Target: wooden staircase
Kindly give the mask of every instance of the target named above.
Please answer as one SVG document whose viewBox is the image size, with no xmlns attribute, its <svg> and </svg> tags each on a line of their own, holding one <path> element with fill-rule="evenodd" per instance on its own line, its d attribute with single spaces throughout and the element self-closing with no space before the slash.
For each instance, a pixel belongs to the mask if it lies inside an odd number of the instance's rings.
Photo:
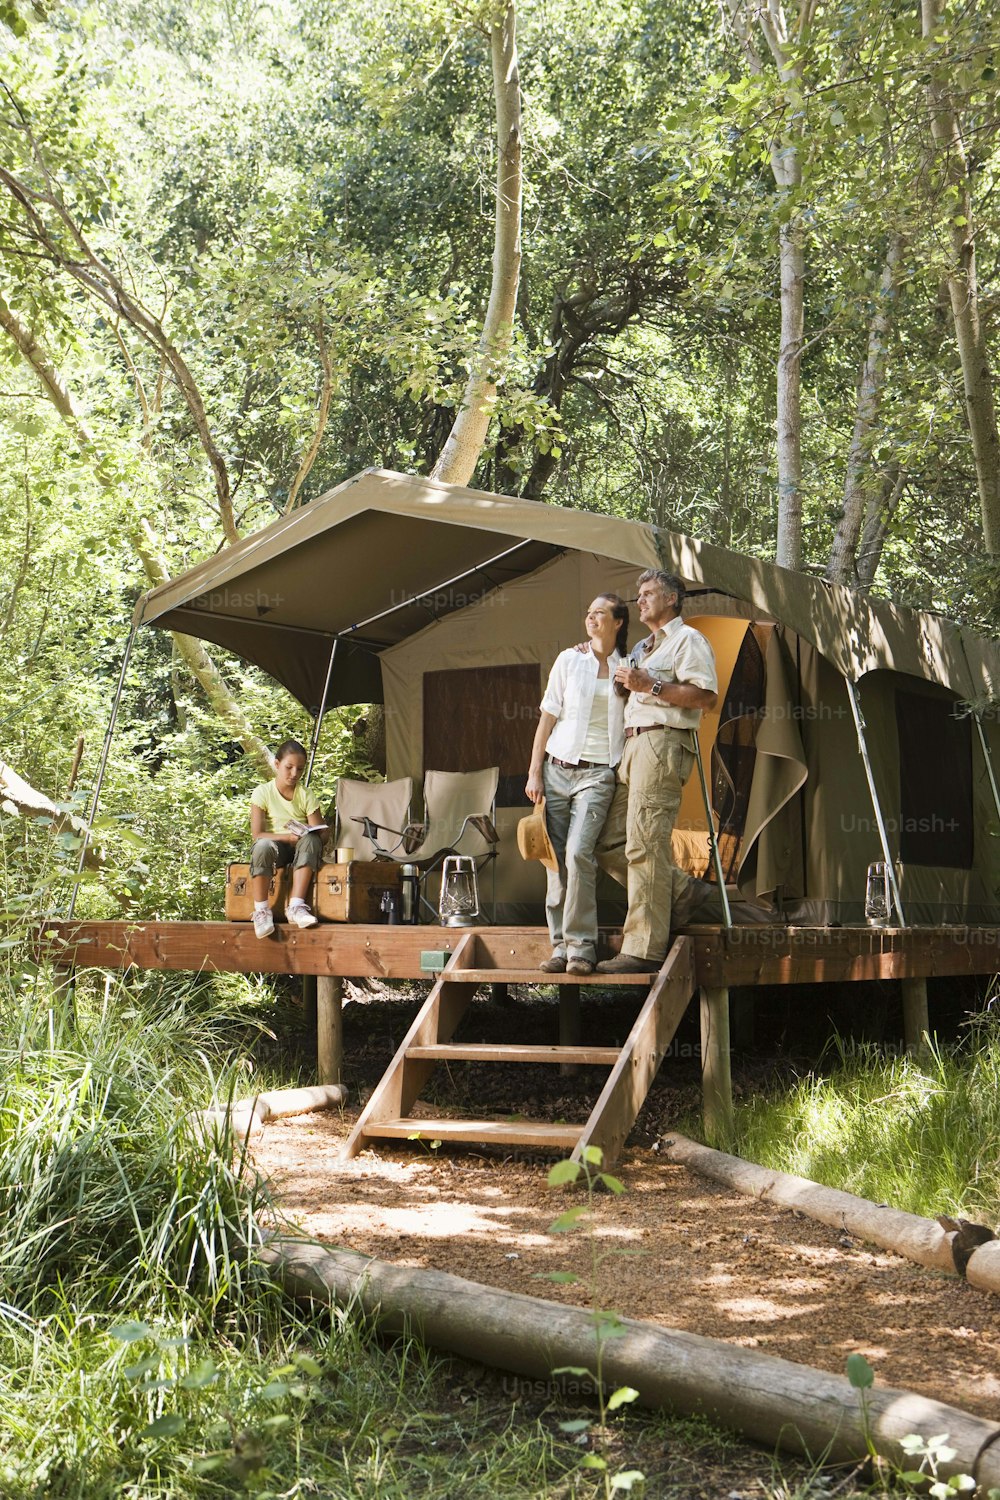
<svg viewBox="0 0 1000 1500">
<path fill-rule="evenodd" d="M 658 973 L 615 976 L 546 975 L 537 970 L 483 965 L 480 938 L 472 931 L 465 935 L 438 978 L 343 1148 L 342 1159 L 349 1159 L 378 1139 L 415 1139 L 510 1145 L 568 1152 L 578 1160 L 587 1146 L 600 1147 L 606 1166 L 617 1159 L 695 989 L 694 944 L 690 938 L 677 938 Z M 451 1040 L 480 985 L 506 982 L 640 987 L 649 990 L 623 1047 L 452 1044 Z M 436 1064 L 443 1061 L 568 1064 L 609 1068 L 608 1077 L 586 1121 L 573 1124 L 554 1124 L 539 1121 L 431 1118 L 411 1116 L 411 1110 Z"/>
</svg>

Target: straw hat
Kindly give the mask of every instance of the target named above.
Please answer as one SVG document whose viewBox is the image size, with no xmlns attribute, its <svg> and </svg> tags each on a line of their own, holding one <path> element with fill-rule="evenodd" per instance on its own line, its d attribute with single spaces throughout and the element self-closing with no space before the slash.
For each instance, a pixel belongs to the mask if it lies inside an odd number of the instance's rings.
<svg viewBox="0 0 1000 1500">
<path fill-rule="evenodd" d="M 548 834 L 545 819 L 545 800 L 543 796 L 536 805 L 532 813 L 520 820 L 517 826 L 517 844 L 522 857 L 527 860 L 538 860 L 545 866 L 554 871 L 558 870 L 558 859 Z"/>
</svg>

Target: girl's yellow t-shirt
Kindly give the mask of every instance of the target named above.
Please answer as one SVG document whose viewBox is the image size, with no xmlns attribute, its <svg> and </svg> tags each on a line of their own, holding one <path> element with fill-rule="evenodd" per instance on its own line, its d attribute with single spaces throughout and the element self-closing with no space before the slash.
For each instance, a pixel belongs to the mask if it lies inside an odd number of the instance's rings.
<svg viewBox="0 0 1000 1500">
<path fill-rule="evenodd" d="M 320 801 L 315 793 L 300 783 L 296 786 L 292 799 L 286 799 L 277 788 L 276 780 L 257 786 L 251 796 L 250 803 L 264 812 L 267 824 L 265 832 L 283 833 L 292 819 L 307 823 L 310 814 L 320 809 Z"/>
</svg>

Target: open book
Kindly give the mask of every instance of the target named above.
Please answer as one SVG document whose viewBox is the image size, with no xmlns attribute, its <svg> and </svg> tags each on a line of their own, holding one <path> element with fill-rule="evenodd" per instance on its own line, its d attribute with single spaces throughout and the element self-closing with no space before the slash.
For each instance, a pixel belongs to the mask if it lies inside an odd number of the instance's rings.
<svg viewBox="0 0 1000 1500">
<path fill-rule="evenodd" d="M 329 826 L 325 823 L 315 824 L 306 824 L 296 819 L 290 819 L 286 825 L 285 831 L 294 833 L 299 837 L 309 833 L 322 833 L 328 830 Z"/>
</svg>

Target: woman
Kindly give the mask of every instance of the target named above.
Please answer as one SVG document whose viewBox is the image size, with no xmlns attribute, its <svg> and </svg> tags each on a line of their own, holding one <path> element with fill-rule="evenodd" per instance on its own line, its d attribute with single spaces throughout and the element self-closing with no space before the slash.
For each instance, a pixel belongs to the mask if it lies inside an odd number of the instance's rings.
<svg viewBox="0 0 1000 1500">
<path fill-rule="evenodd" d="M 615 670 L 626 654 L 629 617 L 626 603 L 615 593 L 605 593 L 596 597 L 585 617 L 587 647 L 563 650 L 553 665 L 541 706 L 541 714 L 533 745 L 525 794 L 536 805 L 544 795 L 547 830 L 560 864 L 557 871 L 548 870 L 546 910 L 553 955 L 539 966 L 544 973 L 591 974 L 596 958 L 597 925 L 595 848 L 615 791 L 615 770 L 624 748 L 624 699 L 613 691 Z"/>
</svg>

